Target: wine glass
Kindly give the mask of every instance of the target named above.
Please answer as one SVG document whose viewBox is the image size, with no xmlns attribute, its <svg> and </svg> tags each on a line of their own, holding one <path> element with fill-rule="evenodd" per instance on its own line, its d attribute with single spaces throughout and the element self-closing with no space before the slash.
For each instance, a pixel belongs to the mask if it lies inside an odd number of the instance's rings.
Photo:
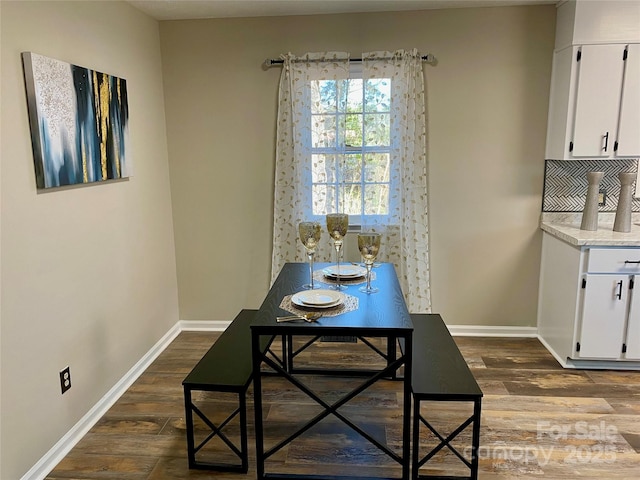
<svg viewBox="0 0 640 480">
<path fill-rule="evenodd" d="M 302 286 L 302 288 L 309 289 L 314 289 L 313 267 L 315 250 L 321 237 L 321 225 L 317 222 L 300 222 L 298 227 L 300 240 L 305 248 L 309 260 L 310 278 L 310 283 Z"/>
<path fill-rule="evenodd" d="M 348 227 L 348 214 L 340 213 L 326 214 L 327 229 L 330 235 L 333 238 L 336 251 L 336 275 L 337 281 L 335 286 L 336 290 L 342 290 L 348 288 L 345 286 L 340 284 L 340 263 L 342 251 L 343 239 L 347 233 Z"/>
<path fill-rule="evenodd" d="M 379 288 L 371 287 L 371 270 L 380 248 L 381 235 L 378 233 L 360 233 L 358 236 L 358 247 L 363 258 L 367 271 L 367 281 L 366 286 L 360 287 L 359 291 L 369 294 L 377 292 Z"/>
</svg>

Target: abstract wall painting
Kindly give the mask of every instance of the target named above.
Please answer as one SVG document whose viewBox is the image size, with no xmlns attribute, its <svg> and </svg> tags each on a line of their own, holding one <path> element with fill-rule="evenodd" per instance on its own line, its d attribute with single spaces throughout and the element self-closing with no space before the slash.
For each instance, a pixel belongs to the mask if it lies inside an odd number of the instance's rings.
<svg viewBox="0 0 640 480">
<path fill-rule="evenodd" d="M 37 188 L 42 189 L 125 178 L 131 175 L 131 164 L 128 154 L 128 107 L 127 84 L 124 79 L 29 52 L 22 53 L 35 168 Z"/>
</svg>

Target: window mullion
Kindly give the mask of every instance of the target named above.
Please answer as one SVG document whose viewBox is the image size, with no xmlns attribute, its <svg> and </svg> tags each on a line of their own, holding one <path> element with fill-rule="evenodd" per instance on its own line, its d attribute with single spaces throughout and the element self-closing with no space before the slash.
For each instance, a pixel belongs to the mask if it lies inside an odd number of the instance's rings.
<svg viewBox="0 0 640 480">
<path fill-rule="evenodd" d="M 340 81 L 340 98 L 342 101 L 338 103 L 338 107 L 340 118 L 339 126 L 340 130 L 340 135 L 339 140 L 336 167 L 336 203 L 335 208 L 337 212 L 345 211 L 347 203 L 346 198 L 345 167 L 347 156 L 353 152 L 353 146 L 347 146 L 347 122 L 349 95 L 351 84 L 350 79 L 344 79 Z"/>
<path fill-rule="evenodd" d="M 361 130 L 362 146 L 361 161 L 360 166 L 361 172 L 360 176 L 361 178 L 360 215 L 361 219 L 360 223 L 363 224 L 362 220 L 365 214 L 365 203 L 366 199 L 365 192 L 366 181 L 365 176 L 365 144 L 366 146 L 365 137 L 365 122 L 366 100 L 366 80 L 364 77 L 362 80 L 362 132 Z"/>
</svg>

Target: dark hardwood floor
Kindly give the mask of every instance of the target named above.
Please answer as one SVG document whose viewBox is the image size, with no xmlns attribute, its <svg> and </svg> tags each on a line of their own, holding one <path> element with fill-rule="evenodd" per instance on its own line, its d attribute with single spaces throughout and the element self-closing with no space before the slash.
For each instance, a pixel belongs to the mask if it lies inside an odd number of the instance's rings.
<svg viewBox="0 0 640 480">
<path fill-rule="evenodd" d="M 538 478 L 555 479 L 595 478 L 600 479 L 640 479 L 640 372 L 563 370 L 536 339 L 457 337 L 456 341 L 483 391 L 480 461 L 480 479 Z M 253 436 L 249 441 L 251 466 L 248 475 L 189 470 L 187 466 L 182 380 L 215 340 L 216 333 L 183 332 L 173 342 L 50 474 L 46 479 L 125 479 L 138 480 L 183 479 L 255 479 Z M 350 472 L 367 477 L 398 475 L 398 467 L 335 419 L 328 418 L 269 460 L 279 469 L 293 473 L 329 475 Z M 401 386 L 399 382 L 384 381 L 346 405 L 342 411 L 374 436 L 385 439 L 391 445 L 400 445 Z M 270 377 L 265 380 L 265 415 L 268 419 L 267 439 L 281 439 L 288 425 L 300 423 L 319 408 L 282 380 Z M 302 355 L 300 361 L 316 365 L 326 362 L 337 362 L 344 365 L 368 365 L 380 361 L 360 344 L 327 342 L 315 345 Z M 429 417 L 440 426 L 452 424 L 466 413 L 464 404 L 430 403 L 426 405 Z M 215 421 L 224 418 L 222 411 L 232 407 L 232 397 L 199 393 L 202 404 Z M 466 472 L 445 448 L 433 461 L 431 473 L 458 474 Z M 315 390 L 328 399 L 347 388 L 341 379 L 317 377 L 309 380 Z M 420 445 L 433 444 L 434 440 L 425 434 Z M 457 446 L 463 449 L 467 436 L 462 435 Z M 222 446 L 212 442 L 212 450 L 222 451 Z M 250 436 L 254 430 L 250 412 Z M 252 392 L 250 388 L 249 404 L 252 409 Z"/>
</svg>

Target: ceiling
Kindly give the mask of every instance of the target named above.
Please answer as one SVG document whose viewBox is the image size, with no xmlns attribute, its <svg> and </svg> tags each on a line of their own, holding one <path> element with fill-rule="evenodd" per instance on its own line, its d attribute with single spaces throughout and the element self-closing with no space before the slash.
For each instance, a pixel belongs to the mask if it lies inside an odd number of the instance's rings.
<svg viewBox="0 0 640 480">
<path fill-rule="evenodd" d="M 551 4 L 558 3 L 558 0 L 127 0 L 130 4 L 157 20 L 176 20 L 210 18 L 300 15 L 369 12 L 398 11 L 455 8 Z"/>
</svg>

